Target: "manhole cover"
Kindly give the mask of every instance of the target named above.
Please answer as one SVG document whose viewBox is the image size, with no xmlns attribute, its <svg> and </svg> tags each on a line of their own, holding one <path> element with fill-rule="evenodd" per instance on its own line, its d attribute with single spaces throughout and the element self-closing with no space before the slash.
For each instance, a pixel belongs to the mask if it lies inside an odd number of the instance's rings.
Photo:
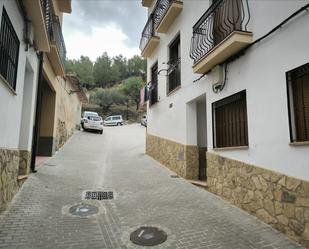
<svg viewBox="0 0 309 249">
<path fill-rule="evenodd" d="M 88 200 L 110 200 L 114 198 L 113 192 L 109 191 L 110 192 L 98 191 L 87 191 L 85 195 L 85 199 Z"/>
<path fill-rule="evenodd" d="M 140 227 L 140 228 L 131 233 L 130 238 L 131 241 L 135 244 L 143 246 L 153 246 L 158 245 L 166 241 L 167 237 L 167 234 L 163 231 L 155 227 Z"/>
<path fill-rule="evenodd" d="M 94 214 L 98 213 L 98 208 L 95 206 L 84 204 L 77 204 L 79 205 L 72 206 L 69 210 L 69 212 L 73 215 L 79 216 L 82 217 L 86 217 L 90 215 L 94 215 Z"/>
<path fill-rule="evenodd" d="M 179 178 L 179 176 L 177 175 L 170 175 L 171 178 Z"/>
</svg>

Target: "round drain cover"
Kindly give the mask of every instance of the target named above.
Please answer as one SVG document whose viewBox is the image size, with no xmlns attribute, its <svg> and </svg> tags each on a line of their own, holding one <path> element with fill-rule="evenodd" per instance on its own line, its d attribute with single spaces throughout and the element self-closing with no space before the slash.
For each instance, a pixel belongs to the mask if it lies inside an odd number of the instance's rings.
<svg viewBox="0 0 309 249">
<path fill-rule="evenodd" d="M 77 204 L 79 205 L 72 206 L 69 210 L 70 213 L 77 216 L 84 217 L 98 213 L 98 208 L 95 206 L 84 204 Z"/>
<path fill-rule="evenodd" d="M 167 234 L 163 231 L 155 227 L 140 227 L 140 228 L 131 233 L 130 238 L 131 241 L 135 244 L 143 246 L 153 246 L 158 245 L 166 241 L 167 237 Z"/>
</svg>

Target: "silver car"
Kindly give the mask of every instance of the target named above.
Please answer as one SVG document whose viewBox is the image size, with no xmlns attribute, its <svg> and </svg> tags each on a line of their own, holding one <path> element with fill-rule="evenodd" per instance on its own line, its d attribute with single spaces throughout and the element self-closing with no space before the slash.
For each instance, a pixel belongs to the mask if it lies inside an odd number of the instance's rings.
<svg viewBox="0 0 309 249">
<path fill-rule="evenodd" d="M 104 121 L 104 125 L 107 126 L 116 126 L 123 125 L 123 120 L 122 115 L 115 115 L 107 117 Z"/>
</svg>

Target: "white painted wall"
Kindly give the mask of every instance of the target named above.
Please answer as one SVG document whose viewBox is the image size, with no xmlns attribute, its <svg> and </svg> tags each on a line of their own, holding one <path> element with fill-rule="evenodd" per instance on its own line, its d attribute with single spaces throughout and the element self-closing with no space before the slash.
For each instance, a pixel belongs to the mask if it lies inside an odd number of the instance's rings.
<svg viewBox="0 0 309 249">
<path fill-rule="evenodd" d="M 36 89 L 34 86 L 36 85 L 36 81 L 34 81 L 34 71 L 29 63 L 27 62 L 26 64 L 24 84 L 23 95 L 22 111 L 22 115 L 20 127 L 20 133 L 19 148 L 22 150 L 26 150 L 31 151 L 33 130 L 34 118 L 33 112 L 35 104 L 36 98 Z"/>
<path fill-rule="evenodd" d="M 12 23 L 20 41 L 17 79 L 16 88 L 16 92 L 14 93 L 8 88 L 4 82 L 0 79 L 0 114 L 1 118 L 0 127 L 0 148 L 19 149 L 19 143 L 21 125 L 22 115 L 23 94 L 25 78 L 26 61 L 28 61 L 29 65 L 33 70 L 34 76 L 32 80 L 33 82 L 32 95 L 35 96 L 36 92 L 38 65 L 38 59 L 35 52 L 31 47 L 26 53 L 23 38 L 23 21 L 15 1 L 7 0 L 0 0 L 0 25 L 1 23 L 2 11 L 4 6 Z M 33 121 L 35 97 L 29 106 L 31 118 Z M 25 142 L 21 149 L 31 148 Z M 32 129 L 28 129 L 30 133 L 29 138 L 32 134 Z"/>
<path fill-rule="evenodd" d="M 158 60 L 159 70 L 164 68 L 163 62 L 168 61 L 168 45 L 179 31 L 181 36 L 181 73 L 182 85 L 180 89 L 167 97 L 166 92 L 166 77 L 159 75 L 159 102 L 148 109 L 148 133 L 186 144 L 196 144 L 196 139 L 190 129 L 193 125 L 190 120 L 187 103 L 206 92 L 207 106 L 207 147 L 211 151 L 213 147 L 212 134 L 212 116 L 211 103 L 245 89 L 247 90 L 249 149 L 245 150 L 221 151 L 217 153 L 231 158 L 274 170 L 293 176 L 309 180 L 309 146 L 293 147 L 289 146 L 289 126 L 285 72 L 309 62 L 308 38 L 309 34 L 309 12 L 304 12 L 271 36 L 249 49 L 246 54 L 234 62 L 228 65 L 227 81 L 226 86 L 222 92 L 218 94 L 212 92 L 209 75 L 196 83 L 192 81 L 200 76 L 192 72 L 193 61 L 189 57 L 192 27 L 209 6 L 208 0 L 202 1 L 184 0 L 183 10 L 171 27 L 167 34 L 160 34 L 160 44 L 148 62 L 148 81 L 150 81 L 150 67 Z M 294 12 L 309 2 L 301 0 L 297 1 L 291 0 L 282 1 L 276 0 L 259 1 L 249 0 L 251 15 L 251 20 L 249 24 L 249 30 L 253 31 L 255 40 L 265 34 Z M 173 103 L 173 108 L 169 108 L 169 103 Z"/>
</svg>

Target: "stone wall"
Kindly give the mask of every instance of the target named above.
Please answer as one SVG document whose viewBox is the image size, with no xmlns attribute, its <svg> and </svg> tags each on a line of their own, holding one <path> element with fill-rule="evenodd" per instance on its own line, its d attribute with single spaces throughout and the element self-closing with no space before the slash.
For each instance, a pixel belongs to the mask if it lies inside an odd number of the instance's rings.
<svg viewBox="0 0 309 249">
<path fill-rule="evenodd" d="M 4 210 L 19 189 L 19 185 L 17 179 L 19 172 L 19 162 L 20 160 L 19 155 L 19 151 L 17 150 L 0 149 L 0 212 Z"/>
<path fill-rule="evenodd" d="M 199 171 L 198 160 L 198 147 L 185 145 L 166 139 L 151 135 L 152 134 L 147 134 L 146 141 L 146 154 L 152 157 L 156 160 L 176 173 L 183 178 L 197 180 Z"/>
<path fill-rule="evenodd" d="M 207 152 L 207 183 L 210 191 L 221 196 L 233 204 L 254 215 L 283 233 L 297 242 L 309 248 L 309 182 L 287 176 L 282 174 L 234 160 L 223 157 L 216 154 Z"/>
<path fill-rule="evenodd" d="M 30 171 L 31 156 L 31 152 L 29 151 L 28 151 L 23 150 L 19 151 L 19 175 L 28 175 Z"/>
</svg>

